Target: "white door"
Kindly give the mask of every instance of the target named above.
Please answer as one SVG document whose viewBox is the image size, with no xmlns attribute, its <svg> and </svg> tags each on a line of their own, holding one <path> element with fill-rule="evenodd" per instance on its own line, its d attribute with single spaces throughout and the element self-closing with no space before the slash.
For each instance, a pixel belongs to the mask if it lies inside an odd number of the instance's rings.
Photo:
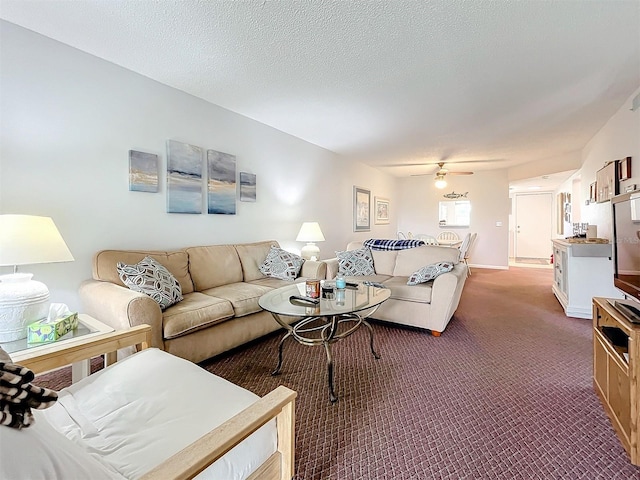
<svg viewBox="0 0 640 480">
<path fill-rule="evenodd" d="M 522 258 L 549 258 L 552 252 L 552 212 L 553 198 L 551 193 L 539 193 L 535 194 L 516 194 L 515 239 L 515 256 Z"/>
</svg>

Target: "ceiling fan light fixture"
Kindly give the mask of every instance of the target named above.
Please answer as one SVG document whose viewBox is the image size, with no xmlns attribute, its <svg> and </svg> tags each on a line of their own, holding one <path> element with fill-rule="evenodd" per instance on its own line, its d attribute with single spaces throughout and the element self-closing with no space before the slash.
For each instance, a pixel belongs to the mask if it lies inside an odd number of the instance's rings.
<svg viewBox="0 0 640 480">
<path fill-rule="evenodd" d="M 445 181 L 444 176 L 438 175 L 436 176 L 435 187 L 439 189 L 443 189 L 446 188 L 447 184 L 446 179 Z"/>
</svg>

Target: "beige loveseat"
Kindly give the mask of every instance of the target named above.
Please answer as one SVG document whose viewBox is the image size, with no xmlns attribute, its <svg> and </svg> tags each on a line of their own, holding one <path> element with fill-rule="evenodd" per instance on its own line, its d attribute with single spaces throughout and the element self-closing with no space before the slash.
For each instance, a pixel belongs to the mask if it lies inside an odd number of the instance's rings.
<svg viewBox="0 0 640 480">
<path fill-rule="evenodd" d="M 197 363 L 278 329 L 279 325 L 270 314 L 259 307 L 258 300 L 265 292 L 291 283 L 285 280 L 264 276 L 259 268 L 272 246 L 279 246 L 275 240 L 247 244 L 199 246 L 172 251 L 148 251 L 106 250 L 98 252 L 93 258 L 93 278 L 82 283 L 79 290 L 84 312 L 119 330 L 142 324 L 149 324 L 152 328 L 152 346 Z M 134 264 L 149 255 L 169 270 L 180 284 L 184 299 L 162 311 L 158 303 L 148 296 L 131 290 L 120 280 L 116 266 L 118 262 Z M 305 261 L 295 282 L 308 278 L 325 278 L 326 266 L 324 262 Z"/>
<path fill-rule="evenodd" d="M 426 245 L 405 250 L 391 251 L 371 250 L 375 271 L 374 275 L 345 277 L 347 281 L 370 281 L 379 282 L 391 290 L 391 297 L 381 305 L 371 318 L 430 330 L 434 336 L 439 336 L 444 330 L 451 319 L 458 305 L 467 275 L 466 266 L 459 261 L 459 250 L 454 248 Z M 432 281 L 412 286 L 407 285 L 408 278 L 422 267 L 444 261 L 454 263 L 452 271 L 440 275 Z M 327 265 L 327 279 L 332 279 L 336 277 L 339 267 L 338 258 L 326 260 Z M 362 242 L 350 242 L 346 250 L 355 250 L 363 247 Z"/>
</svg>

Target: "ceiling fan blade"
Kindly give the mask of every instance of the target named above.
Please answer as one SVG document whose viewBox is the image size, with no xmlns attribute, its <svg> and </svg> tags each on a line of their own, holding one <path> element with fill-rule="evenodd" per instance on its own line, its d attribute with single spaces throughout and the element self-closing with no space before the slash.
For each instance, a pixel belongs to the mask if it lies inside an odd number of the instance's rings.
<svg viewBox="0 0 640 480">
<path fill-rule="evenodd" d="M 451 175 L 471 175 L 475 172 L 449 172 L 446 174 Z"/>
</svg>

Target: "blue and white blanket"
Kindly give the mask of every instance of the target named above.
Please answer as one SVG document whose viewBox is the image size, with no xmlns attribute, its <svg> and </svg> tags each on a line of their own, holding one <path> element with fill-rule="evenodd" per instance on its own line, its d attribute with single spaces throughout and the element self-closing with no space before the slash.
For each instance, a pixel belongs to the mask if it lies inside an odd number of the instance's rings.
<svg viewBox="0 0 640 480">
<path fill-rule="evenodd" d="M 413 248 L 425 245 L 425 243 L 423 240 L 411 239 L 397 240 L 389 239 L 368 239 L 362 245 L 373 250 L 383 250 L 387 251 L 394 250 L 400 250 Z"/>
</svg>

